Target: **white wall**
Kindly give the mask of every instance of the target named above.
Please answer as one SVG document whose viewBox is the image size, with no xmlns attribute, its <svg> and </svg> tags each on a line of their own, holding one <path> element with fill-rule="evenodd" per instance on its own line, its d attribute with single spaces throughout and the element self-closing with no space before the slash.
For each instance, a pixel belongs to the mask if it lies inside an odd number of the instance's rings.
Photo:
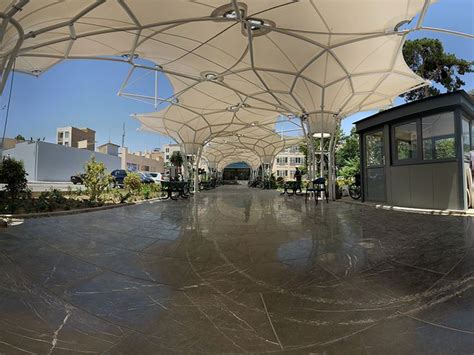
<svg viewBox="0 0 474 355">
<path fill-rule="evenodd" d="M 36 181 L 36 154 L 37 144 L 36 142 L 32 143 L 28 142 L 22 142 L 16 144 L 14 148 L 8 149 L 3 151 L 3 156 L 8 156 L 17 160 L 23 161 L 25 169 L 28 175 L 27 179 L 31 181 Z"/>
<path fill-rule="evenodd" d="M 70 181 L 70 177 L 78 173 L 83 172 L 85 163 L 94 155 L 97 161 L 101 161 L 105 163 L 107 170 L 110 172 L 115 169 L 120 169 L 121 161 L 119 157 L 109 155 L 92 151 L 68 147 L 45 142 L 36 142 L 31 144 L 27 143 L 18 144 L 15 148 L 4 151 L 4 155 L 9 155 L 16 159 L 24 161 L 26 171 L 29 175 L 27 180 L 34 181 Z"/>
</svg>

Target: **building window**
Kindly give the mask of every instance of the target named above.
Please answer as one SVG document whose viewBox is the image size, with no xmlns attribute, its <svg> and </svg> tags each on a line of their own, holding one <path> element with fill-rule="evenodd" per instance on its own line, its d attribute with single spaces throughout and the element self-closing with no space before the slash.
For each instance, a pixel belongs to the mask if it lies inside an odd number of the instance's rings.
<svg viewBox="0 0 474 355">
<path fill-rule="evenodd" d="M 468 160 L 470 160 L 471 142 L 470 122 L 465 119 L 462 119 L 462 125 L 463 145 L 464 157 Z"/>
<path fill-rule="evenodd" d="M 64 146 L 69 147 L 69 142 L 64 142 Z"/>
<path fill-rule="evenodd" d="M 409 160 L 416 159 L 417 155 L 417 121 L 411 122 L 395 126 L 394 134 L 395 138 L 395 148 L 396 160 Z"/>
<path fill-rule="evenodd" d="M 422 144 L 423 152 L 423 160 L 438 160 L 454 158 L 456 156 L 455 147 L 454 122 L 454 116 L 452 112 L 448 112 L 440 114 L 421 118 L 423 146 Z M 467 124 L 467 138 L 469 143 L 469 124 Z"/>
<path fill-rule="evenodd" d="M 295 157 L 295 163 L 297 164 L 301 164 L 302 163 L 301 158 L 302 157 Z"/>
<path fill-rule="evenodd" d="M 166 160 L 169 160 L 170 156 L 168 155 L 166 155 Z"/>
<path fill-rule="evenodd" d="M 69 138 L 69 133 L 70 132 L 66 131 L 64 133 L 64 138 Z"/>
<path fill-rule="evenodd" d="M 474 121 L 470 121 L 471 131 L 471 150 L 473 150 L 474 146 Z"/>
<path fill-rule="evenodd" d="M 366 167 L 377 166 L 381 166 L 385 164 L 384 152 L 383 131 L 378 131 L 372 133 L 366 134 L 365 138 L 366 150 Z"/>
<path fill-rule="evenodd" d="M 127 170 L 130 171 L 138 171 L 138 165 L 133 163 L 127 163 Z"/>
<path fill-rule="evenodd" d="M 165 148 L 165 152 L 168 153 L 169 152 L 169 148 Z"/>
</svg>

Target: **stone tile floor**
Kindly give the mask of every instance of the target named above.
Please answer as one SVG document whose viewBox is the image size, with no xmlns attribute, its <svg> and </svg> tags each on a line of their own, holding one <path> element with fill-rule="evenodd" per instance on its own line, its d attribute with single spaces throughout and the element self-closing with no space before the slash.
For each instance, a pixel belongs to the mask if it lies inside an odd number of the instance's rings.
<svg viewBox="0 0 474 355">
<path fill-rule="evenodd" d="M 160 202 L 71 216 L 26 220 L 21 226 L 0 230 L 0 353 L 157 353 L 264 352 L 348 354 L 474 353 L 474 230 L 472 217 L 429 216 L 381 210 L 342 203 L 305 203 L 302 197 L 282 197 L 278 193 L 240 187 L 223 186 L 188 200 Z"/>
</svg>

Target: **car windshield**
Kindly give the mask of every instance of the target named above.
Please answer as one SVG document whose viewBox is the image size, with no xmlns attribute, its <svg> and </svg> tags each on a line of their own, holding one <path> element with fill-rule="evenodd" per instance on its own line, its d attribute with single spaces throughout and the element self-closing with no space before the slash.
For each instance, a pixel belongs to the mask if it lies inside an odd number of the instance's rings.
<svg viewBox="0 0 474 355">
<path fill-rule="evenodd" d="M 159 175 L 156 173 L 149 173 L 147 175 L 152 177 L 156 177 Z"/>
</svg>

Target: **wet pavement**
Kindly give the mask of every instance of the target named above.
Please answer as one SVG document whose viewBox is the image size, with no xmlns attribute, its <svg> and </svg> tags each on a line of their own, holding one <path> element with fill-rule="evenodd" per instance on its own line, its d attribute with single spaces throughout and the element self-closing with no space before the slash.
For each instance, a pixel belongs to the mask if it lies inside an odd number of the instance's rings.
<svg viewBox="0 0 474 355">
<path fill-rule="evenodd" d="M 302 197 L 281 197 L 277 192 L 227 186 L 215 190 L 201 193 L 196 200 L 166 201 L 78 215 L 30 220 L 19 226 L 0 230 L 0 353 L 120 353 L 124 354 L 273 352 L 296 353 L 357 354 L 474 353 L 474 255 L 473 218 L 467 217 L 432 216 L 380 210 L 342 203 L 305 203 Z"/>
</svg>

